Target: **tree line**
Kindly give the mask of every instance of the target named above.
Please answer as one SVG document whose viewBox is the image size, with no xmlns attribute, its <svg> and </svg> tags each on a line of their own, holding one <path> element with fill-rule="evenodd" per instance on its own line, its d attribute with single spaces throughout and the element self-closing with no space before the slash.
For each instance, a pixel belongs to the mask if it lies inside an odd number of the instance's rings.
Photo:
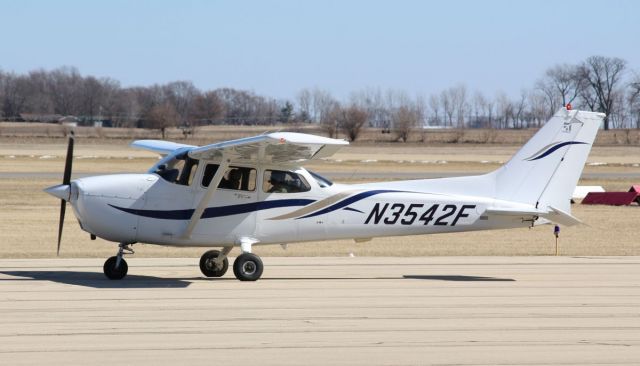
<svg viewBox="0 0 640 366">
<path fill-rule="evenodd" d="M 331 136 L 344 135 L 354 141 L 363 127 L 376 127 L 393 134 L 399 140 L 406 141 L 413 130 L 426 125 L 461 128 L 520 128 L 539 127 L 559 108 L 570 103 L 576 108 L 607 113 L 604 128 L 640 128 L 640 75 L 629 68 L 626 61 L 615 57 L 592 56 L 577 64 L 559 64 L 548 69 L 532 87 L 523 90 L 515 99 L 501 92 L 491 97 L 478 91 L 470 92 L 463 83 L 428 96 L 418 95 L 412 96 L 402 91 L 371 88 L 353 92 L 346 100 L 338 100 L 329 91 L 317 88 L 302 89 L 291 101 L 259 95 L 251 91 L 226 88 L 202 91 L 190 81 L 178 81 L 142 87 L 123 87 L 116 79 L 84 76 L 74 67 L 63 67 L 49 71 L 40 69 L 24 74 L 0 71 L 0 120 L 52 122 L 63 116 L 75 116 L 81 124 L 91 124 L 95 121 L 104 121 L 116 127 L 137 127 L 158 129 L 164 132 L 169 127 L 181 127 L 185 134 L 192 133 L 197 126 L 209 124 L 260 125 L 303 123 L 316 123 Z"/>
</svg>

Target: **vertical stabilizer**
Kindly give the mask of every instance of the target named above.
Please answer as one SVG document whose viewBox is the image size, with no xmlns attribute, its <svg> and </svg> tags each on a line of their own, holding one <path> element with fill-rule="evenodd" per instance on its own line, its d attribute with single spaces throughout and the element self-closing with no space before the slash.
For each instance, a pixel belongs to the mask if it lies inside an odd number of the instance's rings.
<svg viewBox="0 0 640 366">
<path fill-rule="evenodd" d="M 545 210 L 551 207 L 564 212 L 570 212 L 570 201 L 572 193 L 579 179 L 599 128 L 605 115 L 601 113 L 570 110 L 562 108 L 502 167 L 493 172 L 496 186 L 496 198 L 511 201 L 535 205 L 538 209 Z"/>
</svg>

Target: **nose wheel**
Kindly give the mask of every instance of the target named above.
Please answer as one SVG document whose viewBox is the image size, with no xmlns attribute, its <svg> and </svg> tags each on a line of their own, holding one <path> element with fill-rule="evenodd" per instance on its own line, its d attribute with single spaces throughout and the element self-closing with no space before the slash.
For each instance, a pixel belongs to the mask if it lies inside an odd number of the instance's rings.
<svg viewBox="0 0 640 366">
<path fill-rule="evenodd" d="M 111 280 L 119 280 L 125 277 L 128 271 L 128 264 L 124 259 L 120 259 L 118 264 L 118 256 L 112 256 L 105 261 L 103 268 L 104 273 L 107 278 Z"/>
<path fill-rule="evenodd" d="M 119 280 L 125 277 L 128 271 L 128 265 L 123 256 L 126 254 L 134 254 L 133 248 L 131 250 L 130 244 L 122 243 L 119 245 L 119 249 L 117 255 L 109 258 L 105 262 L 103 268 L 104 273 L 107 278 L 111 280 Z"/>
</svg>

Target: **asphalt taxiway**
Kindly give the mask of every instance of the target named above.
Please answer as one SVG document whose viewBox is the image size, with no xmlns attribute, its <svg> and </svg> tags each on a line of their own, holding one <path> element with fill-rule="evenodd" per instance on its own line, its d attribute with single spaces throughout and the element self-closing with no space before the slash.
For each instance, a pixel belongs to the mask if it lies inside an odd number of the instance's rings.
<svg viewBox="0 0 640 366">
<path fill-rule="evenodd" d="M 121 281 L 108 281 L 101 272 L 103 259 L 0 259 L 0 365 L 43 364 L 138 364 L 363 365 L 475 365 L 498 364 L 523 365 L 640 365 L 640 257 L 449 257 L 415 258 L 264 258 L 265 270 L 262 280 L 245 284 L 234 279 L 231 271 L 221 279 L 202 278 L 195 259 L 149 259 L 129 258 L 129 276 Z"/>
</svg>

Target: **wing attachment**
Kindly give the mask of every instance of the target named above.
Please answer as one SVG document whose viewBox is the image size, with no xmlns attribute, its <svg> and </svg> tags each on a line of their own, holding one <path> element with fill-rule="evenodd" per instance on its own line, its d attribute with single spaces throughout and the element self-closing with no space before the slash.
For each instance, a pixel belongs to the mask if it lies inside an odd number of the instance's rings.
<svg viewBox="0 0 640 366">
<path fill-rule="evenodd" d="M 217 143 L 191 149 L 188 154 L 191 158 L 203 160 L 214 160 L 219 159 L 223 156 L 233 162 L 259 162 L 284 164 L 305 161 L 327 157 L 332 155 L 342 147 L 349 144 L 347 141 L 299 133 L 279 132 Z"/>
<path fill-rule="evenodd" d="M 129 146 L 136 148 L 144 149 L 150 151 L 155 152 L 161 155 L 167 155 L 178 149 L 185 148 L 192 148 L 196 146 L 191 145 L 181 144 L 168 141 L 160 140 L 136 140 Z"/>
</svg>

